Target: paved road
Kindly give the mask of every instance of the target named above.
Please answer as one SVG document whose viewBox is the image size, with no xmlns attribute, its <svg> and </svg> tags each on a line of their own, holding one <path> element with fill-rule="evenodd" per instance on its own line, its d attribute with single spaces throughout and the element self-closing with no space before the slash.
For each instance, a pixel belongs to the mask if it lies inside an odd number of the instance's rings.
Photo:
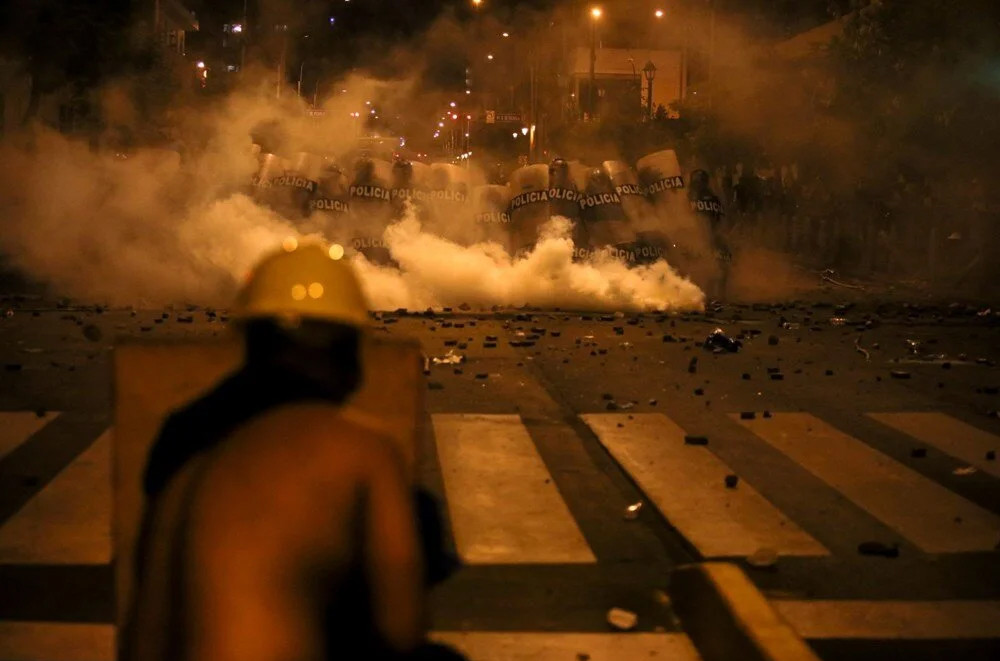
<svg viewBox="0 0 1000 661">
<path fill-rule="evenodd" d="M 433 627 L 478 659 L 575 659 L 696 658 L 663 593 L 672 566 L 708 557 L 738 561 L 782 613 L 825 658 L 1000 659 L 1000 467 L 999 372 L 1000 318 L 961 308 L 836 307 L 810 303 L 768 307 L 728 307 L 706 315 L 583 315 L 566 313 L 383 315 L 375 332 L 418 337 L 429 357 L 462 354 L 462 365 L 433 365 L 427 378 L 429 431 L 421 452 L 420 479 L 446 502 L 450 540 L 467 565 L 432 595 Z M 185 337 L 225 332 L 221 324 L 197 310 L 188 324 L 156 312 L 56 310 L 25 302 L 0 327 L 0 658 L 111 658 L 113 650 L 110 531 L 109 347 L 115 336 Z M 739 353 L 712 353 L 700 344 L 717 325 L 745 340 Z M 614 605 L 638 613 L 637 633 L 610 634 L 605 613 Z M 776 566 L 761 569 L 745 561 L 765 549 L 779 554 Z M 858 552 L 869 541 L 899 554 L 890 558 Z M 628 505 L 642 502 L 637 518 L 625 516 Z"/>
</svg>

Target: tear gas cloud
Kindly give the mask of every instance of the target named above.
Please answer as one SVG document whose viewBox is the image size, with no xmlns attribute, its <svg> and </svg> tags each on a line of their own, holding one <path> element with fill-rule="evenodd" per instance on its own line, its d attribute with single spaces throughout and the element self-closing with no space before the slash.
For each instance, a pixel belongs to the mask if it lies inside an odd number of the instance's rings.
<svg viewBox="0 0 1000 661">
<path fill-rule="evenodd" d="M 325 102 L 326 119 L 304 120 L 300 108 L 262 101 L 254 92 L 235 92 L 210 112 L 180 109 L 177 122 L 204 142 L 181 158 L 175 150 L 142 148 L 123 154 L 97 149 L 40 127 L 0 144 L 0 211 L 3 215 L 1 246 L 7 262 L 50 287 L 51 292 L 90 302 L 143 306 L 178 303 L 225 306 L 254 262 L 291 235 L 303 240 L 345 240 L 349 222 L 320 234 L 254 201 L 247 186 L 258 167 L 249 134 L 264 124 L 278 125 L 285 141 L 329 153 L 348 153 L 354 145 L 350 112 L 365 98 L 381 98 L 386 104 L 407 95 L 406 83 L 388 84 L 355 76 L 342 85 L 354 93 L 335 96 Z M 455 305 L 533 305 L 588 309 L 697 309 L 703 305 L 703 293 L 664 262 L 632 269 L 605 254 L 574 262 L 569 222 L 556 218 L 543 228 L 541 240 L 531 253 L 513 259 L 499 243 L 478 242 L 460 227 L 468 218 L 435 217 L 418 219 L 412 209 L 387 228 L 382 238 L 398 266 L 377 265 L 356 254 L 353 258 L 374 307 L 383 309 Z M 117 89 L 112 99 L 122 117 L 127 100 Z M 435 234 L 421 227 L 421 220 L 435 225 Z M 463 245 L 447 237 L 463 237 Z"/>
<path fill-rule="evenodd" d="M 212 104 L 176 104 L 168 113 L 177 133 L 192 137 L 182 160 L 173 150 L 140 148 L 122 156 L 89 147 L 44 129 L 8 137 L 0 146 L 0 248 L 7 260 L 58 293 L 90 301 L 138 305 L 184 302 L 225 305 L 253 262 L 288 236 L 348 242 L 361 217 L 345 218 L 339 228 L 316 228 L 287 218 L 254 200 L 246 185 L 259 167 L 249 136 L 268 125 L 289 150 L 346 156 L 356 147 L 357 120 L 350 115 L 372 98 L 383 112 L 433 116 L 442 95 L 425 91 L 429 52 L 454 52 L 468 36 L 446 15 L 433 24 L 418 45 L 402 46 L 371 56 L 372 66 L 396 75 L 387 81 L 355 74 L 331 86 L 335 92 L 320 102 L 326 116 L 306 119 L 294 93 L 273 99 L 273 73 L 249 65 L 240 88 Z M 540 241 L 530 254 L 513 257 L 489 236 L 471 230 L 466 217 L 418 214 L 411 211 L 387 228 L 382 239 L 398 266 L 383 266 L 354 256 L 374 306 L 384 308 L 454 305 L 531 305 L 605 309 L 695 309 L 703 306 L 704 294 L 665 261 L 633 268 L 605 253 L 574 261 L 572 231 L 565 220 L 555 218 L 542 229 Z M 785 122 L 780 129 L 766 119 L 772 108 L 742 103 L 718 110 L 735 131 L 783 146 L 805 122 Z M 747 51 L 748 36 L 736 25 L 720 20 L 718 43 L 719 68 L 738 72 L 744 98 L 763 85 L 762 76 L 734 54 Z M 657 228 L 665 211 L 673 216 L 675 227 L 698 252 L 707 253 L 709 242 L 684 204 L 668 210 L 658 209 L 631 217 L 633 232 Z M 110 125 L 137 125 L 147 120 L 135 107 L 136 92 L 124 80 L 102 90 L 103 114 Z M 525 21 L 539 27 L 511 37 L 517 49 L 533 46 L 539 54 L 558 45 L 543 14 Z M 763 259 L 749 238 L 744 240 L 741 258 L 762 283 L 761 270 L 782 265 L 774 253 Z M 554 146 L 564 155 L 596 153 L 594 144 L 564 140 Z M 608 139 L 597 144 L 606 159 L 626 160 Z M 741 296 L 755 297 L 749 280 Z M 705 163 L 689 158 L 685 170 Z M 559 23 L 570 24 L 566 15 L 556 13 Z M 778 295 L 771 280 L 768 296 Z M 500 25 L 488 24 L 485 29 L 499 31 Z M 842 149 L 850 142 L 831 140 Z"/>
</svg>

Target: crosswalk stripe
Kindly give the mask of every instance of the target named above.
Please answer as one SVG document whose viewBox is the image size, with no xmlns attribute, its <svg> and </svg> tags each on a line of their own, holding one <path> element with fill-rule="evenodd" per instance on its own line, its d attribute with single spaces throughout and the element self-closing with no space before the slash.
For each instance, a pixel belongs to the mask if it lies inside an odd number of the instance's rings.
<svg viewBox="0 0 1000 661">
<path fill-rule="evenodd" d="M 1000 601 L 893 601 L 823 600 L 776 600 L 771 603 L 800 636 L 809 639 L 847 638 L 852 639 L 980 639 L 1000 638 Z"/>
<path fill-rule="evenodd" d="M 0 658 L 10 661 L 111 661 L 115 658 L 115 626 L 100 624 L 0 621 Z"/>
<path fill-rule="evenodd" d="M 520 418 L 515 415 L 436 414 L 432 419 L 451 521 L 457 548 L 461 557 L 469 564 L 508 563 L 592 563 L 596 560 L 545 466 Z"/>
<path fill-rule="evenodd" d="M 111 504 L 110 459 L 110 432 L 105 432 L 84 452 L 62 471 L 0 528 L 0 564 L 102 564 L 110 562 L 111 554 L 110 530 Z"/>
<path fill-rule="evenodd" d="M 743 425 L 807 470 L 926 552 L 937 553 L 993 550 L 1000 539 L 1000 518 L 970 502 L 867 445 L 807 413 L 778 413 L 771 417 L 738 421 Z"/>
<path fill-rule="evenodd" d="M 539 661 L 553 659 L 579 659 L 586 658 L 592 661 L 632 661 L 636 659 L 668 659 L 672 661 L 696 661 L 701 658 L 686 635 L 679 633 L 550 633 L 522 632 L 432 632 L 432 639 L 454 647 L 465 654 L 472 661 Z"/>
<path fill-rule="evenodd" d="M 890 413 L 867 413 L 869 417 L 946 453 L 993 476 L 1000 477 L 1000 461 L 986 459 L 987 452 L 1000 450 L 1000 438 L 940 412 L 894 412 Z"/>
<path fill-rule="evenodd" d="M 706 447 L 685 444 L 685 431 L 663 414 L 634 414 L 631 419 L 625 414 L 588 414 L 581 416 L 620 465 L 626 470 L 672 525 L 706 557 L 746 556 L 761 548 L 770 548 L 784 555 L 827 555 L 828 551 L 817 541 L 788 519 L 753 487 L 743 481 L 735 488 L 725 487 L 725 477 L 732 470 Z"/>
<path fill-rule="evenodd" d="M 16 411 L 12 412 L 0 412 L 0 460 L 15 449 L 31 436 L 57 417 L 59 413 L 46 413 L 40 416 L 34 412 Z"/>
</svg>

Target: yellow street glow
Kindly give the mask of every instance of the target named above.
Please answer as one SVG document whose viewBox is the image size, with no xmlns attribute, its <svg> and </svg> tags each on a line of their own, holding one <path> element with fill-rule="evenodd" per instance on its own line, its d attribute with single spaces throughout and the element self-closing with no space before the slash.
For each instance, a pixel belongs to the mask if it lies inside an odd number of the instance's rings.
<svg viewBox="0 0 1000 661">
<path fill-rule="evenodd" d="M 307 290 L 305 286 L 301 284 L 294 284 L 291 289 L 291 296 L 294 300 L 299 301 L 304 300 L 307 294 Z"/>
<path fill-rule="evenodd" d="M 309 285 L 308 290 L 308 295 L 314 299 L 318 299 L 322 297 L 324 290 L 323 285 L 318 282 L 314 282 Z"/>
<path fill-rule="evenodd" d="M 331 259 L 336 260 L 342 259 L 345 253 L 343 246 L 339 244 L 334 244 L 329 247 L 328 253 Z"/>
<path fill-rule="evenodd" d="M 283 240 L 282 244 L 282 248 L 287 252 L 292 252 L 296 250 L 298 246 L 297 238 L 293 237 L 288 237 Z"/>
<path fill-rule="evenodd" d="M 655 10 L 654 14 L 656 18 L 661 18 L 664 16 L 664 12 L 662 9 L 659 9 Z"/>
<path fill-rule="evenodd" d="M 599 19 L 602 15 L 602 9 L 599 7 L 593 7 L 590 12 L 593 19 Z"/>
</svg>

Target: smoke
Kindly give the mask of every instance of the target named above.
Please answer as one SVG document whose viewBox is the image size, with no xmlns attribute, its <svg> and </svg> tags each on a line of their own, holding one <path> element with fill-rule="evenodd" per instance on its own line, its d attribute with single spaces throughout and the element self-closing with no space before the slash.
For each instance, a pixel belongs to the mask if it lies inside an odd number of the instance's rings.
<svg viewBox="0 0 1000 661">
<path fill-rule="evenodd" d="M 357 100 L 336 99 L 327 102 L 328 120 L 307 125 L 297 114 L 250 95 L 235 94 L 211 111 L 188 111 L 180 121 L 195 124 L 194 134 L 204 136 L 201 148 L 186 150 L 185 159 L 173 150 L 145 148 L 122 153 L 96 148 L 42 128 L 0 146 L 0 244 L 6 260 L 59 294 L 90 302 L 143 306 L 178 303 L 225 306 L 254 262 L 291 235 L 303 240 L 334 239 L 305 231 L 302 226 L 253 201 L 245 192 L 257 165 L 250 149 L 249 131 L 265 122 L 279 122 L 286 140 L 294 144 L 306 138 L 332 152 L 347 152 L 354 143 L 346 107 Z M 633 269 L 607 255 L 595 255 L 588 261 L 574 262 L 569 222 L 556 218 L 545 228 L 534 252 L 515 260 L 497 243 L 458 244 L 441 235 L 461 235 L 455 225 L 469 222 L 468 216 L 435 219 L 439 234 L 425 230 L 412 207 L 403 219 L 388 226 L 383 237 L 398 267 L 374 265 L 358 254 L 354 260 L 373 305 L 378 309 L 419 308 L 466 303 L 480 307 L 518 305 L 610 310 L 697 309 L 704 303 L 701 291 L 664 262 Z M 361 96 L 374 95 L 385 83 L 357 79 L 350 82 Z"/>
<path fill-rule="evenodd" d="M 534 250 L 523 258 L 514 259 L 497 243 L 481 243 L 464 247 L 436 235 L 422 231 L 419 222 L 412 215 L 386 228 L 385 237 L 393 256 L 399 264 L 399 270 L 371 265 L 361 258 L 356 261 L 375 306 L 384 309 L 466 304 L 482 307 L 498 304 L 539 306 L 586 310 L 689 310 L 702 308 L 705 297 L 697 286 L 679 275 L 664 261 L 632 268 L 606 254 L 598 253 L 586 261 L 574 262 L 570 221 L 556 216 L 540 230 L 540 238 Z"/>
</svg>

